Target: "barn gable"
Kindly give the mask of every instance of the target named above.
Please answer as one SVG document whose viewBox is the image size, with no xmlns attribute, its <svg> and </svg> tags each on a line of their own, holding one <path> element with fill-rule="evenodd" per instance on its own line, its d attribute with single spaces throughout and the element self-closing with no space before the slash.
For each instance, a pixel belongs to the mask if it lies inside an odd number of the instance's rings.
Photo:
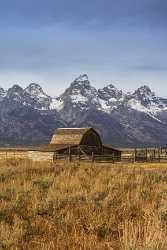
<svg viewBox="0 0 167 250">
<path fill-rule="evenodd" d="M 80 145 L 95 146 L 102 147 L 102 144 L 101 139 L 98 133 L 92 128 L 61 128 L 57 129 L 51 140 L 50 144 L 55 145 Z"/>
</svg>

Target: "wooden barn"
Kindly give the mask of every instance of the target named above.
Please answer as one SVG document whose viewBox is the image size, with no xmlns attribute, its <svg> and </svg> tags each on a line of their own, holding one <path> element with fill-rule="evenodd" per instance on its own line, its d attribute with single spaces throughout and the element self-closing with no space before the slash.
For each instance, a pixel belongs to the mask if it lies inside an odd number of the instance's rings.
<svg viewBox="0 0 167 250">
<path fill-rule="evenodd" d="M 55 155 L 69 155 L 67 154 L 76 155 L 88 155 L 88 156 L 93 154 L 96 155 L 112 155 L 110 156 L 121 158 L 121 151 L 118 150 L 108 146 L 103 146 L 101 138 L 97 131 L 92 128 L 88 127 L 89 128 L 61 128 L 57 129 L 51 140 L 50 145 L 47 146 L 47 149 L 55 152 Z"/>
</svg>

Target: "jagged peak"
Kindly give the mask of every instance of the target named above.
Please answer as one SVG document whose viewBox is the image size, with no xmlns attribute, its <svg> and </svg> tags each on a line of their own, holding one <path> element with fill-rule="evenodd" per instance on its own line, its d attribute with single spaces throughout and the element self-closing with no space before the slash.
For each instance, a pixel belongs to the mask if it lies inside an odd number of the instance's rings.
<svg viewBox="0 0 167 250">
<path fill-rule="evenodd" d="M 74 80 L 76 82 L 82 82 L 89 81 L 88 75 L 87 74 L 83 74 L 81 75 Z"/>
<path fill-rule="evenodd" d="M 71 84 L 70 87 L 75 88 L 79 88 L 77 87 L 81 88 L 83 87 L 86 88 L 90 88 L 90 86 L 91 86 L 87 75 L 86 74 L 82 74 L 84 75 L 81 75 L 74 80 Z"/>
<path fill-rule="evenodd" d="M 74 94 L 75 95 L 80 94 L 84 96 L 86 96 L 88 95 L 89 97 L 95 95 L 93 96 L 97 96 L 98 94 L 97 89 L 91 85 L 90 80 L 89 82 L 88 77 L 86 74 L 82 74 L 84 75 L 81 75 L 73 81 L 70 85 L 61 96 Z"/>
<path fill-rule="evenodd" d="M 118 88 L 114 86 L 116 85 L 114 85 L 110 83 L 111 84 L 107 84 L 103 89 L 105 88 L 108 89 L 116 89 Z"/>
<path fill-rule="evenodd" d="M 8 89 L 10 90 L 14 90 L 15 91 L 19 90 L 23 90 L 23 89 L 20 85 L 16 84 L 15 84 L 10 88 Z"/>
<path fill-rule="evenodd" d="M 99 97 L 105 100 L 109 100 L 110 98 L 114 98 L 118 99 L 123 98 L 121 97 L 125 94 L 121 91 L 123 90 L 120 90 L 117 88 L 112 84 L 109 84 L 107 85 L 103 88 L 98 90 Z"/>
<path fill-rule="evenodd" d="M 49 97 L 43 90 L 42 88 L 39 84 L 35 83 L 31 83 L 24 89 L 24 93 L 25 92 L 33 96 L 45 97 Z"/>
<path fill-rule="evenodd" d="M 155 103 L 157 106 L 158 102 L 160 105 L 160 101 L 159 99 L 151 89 L 148 85 L 143 85 L 140 87 L 135 91 L 134 92 L 130 97 L 129 95 L 129 100 L 132 99 L 136 100 L 137 101 L 142 105 L 145 107 L 151 107 L 152 104 L 154 107 Z"/>
<path fill-rule="evenodd" d="M 20 95 L 22 95 L 23 91 L 23 89 L 20 85 L 16 84 L 15 83 L 12 87 L 7 90 L 7 96 Z"/>
<path fill-rule="evenodd" d="M 38 84 L 36 83 L 30 83 L 25 89 L 25 91 L 33 91 L 34 90 L 43 91 L 42 87 Z"/>
<path fill-rule="evenodd" d="M 14 85 L 10 88 L 7 90 L 6 96 L 7 98 L 15 101 L 19 101 L 19 103 L 22 98 L 23 94 L 23 88 L 20 86 L 16 84 Z"/>
<path fill-rule="evenodd" d="M 112 91 L 116 92 L 123 93 L 123 91 L 119 89 L 113 84 L 109 83 L 111 84 L 108 84 L 104 87 L 98 90 L 101 91 L 103 91 L 114 92 Z"/>
<path fill-rule="evenodd" d="M 147 85 L 143 85 L 139 87 L 134 93 L 135 94 L 136 93 L 140 93 L 142 95 L 154 94 L 155 96 L 154 92 L 152 92 L 151 88 Z"/>
</svg>

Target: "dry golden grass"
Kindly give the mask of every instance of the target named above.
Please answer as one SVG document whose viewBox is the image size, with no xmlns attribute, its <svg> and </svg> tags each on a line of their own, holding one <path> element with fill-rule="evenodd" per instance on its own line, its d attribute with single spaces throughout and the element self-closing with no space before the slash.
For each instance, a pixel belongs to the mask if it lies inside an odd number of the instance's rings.
<svg viewBox="0 0 167 250">
<path fill-rule="evenodd" d="M 29 161 L 11 161 L 0 163 L 0 249 L 28 249 L 40 250 L 67 249 L 88 249 L 139 250 L 167 250 L 167 164 L 152 165 L 136 164 L 99 164 L 83 163 L 79 165 L 78 163 L 58 163 L 54 165 L 43 163 L 33 163 Z"/>
</svg>

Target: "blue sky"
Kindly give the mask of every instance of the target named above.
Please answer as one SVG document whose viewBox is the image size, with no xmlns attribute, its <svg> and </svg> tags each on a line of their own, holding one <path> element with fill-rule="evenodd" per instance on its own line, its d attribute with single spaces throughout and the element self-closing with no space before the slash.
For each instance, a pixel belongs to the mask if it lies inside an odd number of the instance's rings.
<svg viewBox="0 0 167 250">
<path fill-rule="evenodd" d="M 86 0 L 82 1 L 76 0 L 34 0 L 6 0 L 4 1 L 0 0 L 0 85 L 7 88 L 13 84 L 19 84 L 24 87 L 31 82 L 35 82 L 40 83 L 49 94 L 57 95 L 63 91 L 75 77 L 83 73 L 87 73 L 93 85 L 99 88 L 107 84 L 112 83 L 125 90 L 132 90 L 144 84 L 149 85 L 157 94 L 167 97 L 167 58 L 166 54 L 167 48 L 167 0 Z"/>
</svg>

